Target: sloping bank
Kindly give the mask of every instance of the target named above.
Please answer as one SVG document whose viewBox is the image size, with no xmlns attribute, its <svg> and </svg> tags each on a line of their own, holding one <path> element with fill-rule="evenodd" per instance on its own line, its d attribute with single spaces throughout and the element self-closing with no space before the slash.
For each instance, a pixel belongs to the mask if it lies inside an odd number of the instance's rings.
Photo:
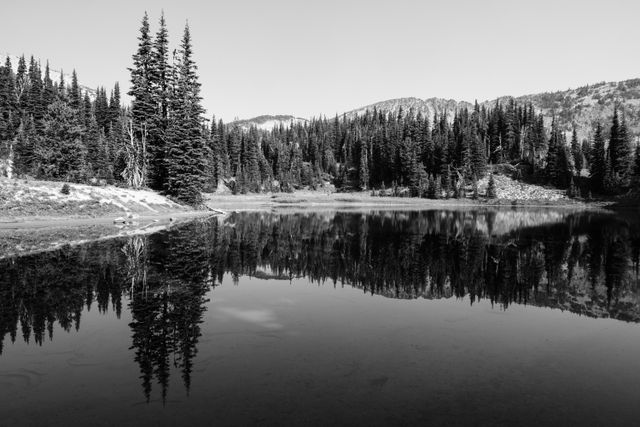
<svg viewBox="0 0 640 427">
<path fill-rule="evenodd" d="M 0 179 L 0 258 L 9 257 L 38 251 L 55 249 L 68 244 L 78 244 L 94 240 L 144 233 L 151 233 L 197 217 L 215 214 L 215 212 L 198 210 L 177 203 L 155 192 L 147 190 L 134 190 L 109 186 L 95 186 L 67 183 L 64 190 L 65 183 L 58 182 L 8 179 Z"/>
</svg>

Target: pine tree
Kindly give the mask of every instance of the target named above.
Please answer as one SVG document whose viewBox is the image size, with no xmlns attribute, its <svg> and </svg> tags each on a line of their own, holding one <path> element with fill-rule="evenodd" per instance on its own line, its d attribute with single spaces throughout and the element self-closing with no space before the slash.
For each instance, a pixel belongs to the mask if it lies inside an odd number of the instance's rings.
<svg viewBox="0 0 640 427">
<path fill-rule="evenodd" d="M 100 128 L 94 116 L 92 116 L 87 133 L 87 161 L 90 166 L 92 178 L 107 179 L 109 176 L 109 159 L 106 136 L 104 130 Z"/>
<path fill-rule="evenodd" d="M 192 51 L 190 30 L 188 24 L 185 28 L 179 52 L 173 101 L 171 106 L 172 112 L 167 133 L 168 150 L 167 157 L 167 181 L 164 189 L 165 193 L 193 205 L 198 205 L 202 203 L 202 196 L 201 192 L 205 184 L 206 160 L 208 156 L 205 139 L 202 133 L 203 114 L 204 110 L 201 105 L 200 90 L 200 84 L 196 73 L 197 67 L 192 58 Z"/>
<path fill-rule="evenodd" d="M 109 122 L 114 123 L 117 121 L 120 114 L 121 106 L 121 98 L 120 87 L 118 82 L 116 82 L 113 89 L 112 94 L 109 101 Z"/>
<path fill-rule="evenodd" d="M 434 182 L 434 192 L 433 197 L 435 199 L 440 199 L 442 194 L 442 187 L 441 178 L 439 175 L 435 177 Z"/>
<path fill-rule="evenodd" d="M 246 140 L 246 150 L 245 157 L 243 160 L 243 168 L 245 175 L 245 184 L 249 191 L 257 192 L 259 189 L 260 178 L 259 157 L 259 137 L 257 128 L 253 127 L 252 128 Z"/>
<path fill-rule="evenodd" d="M 26 110 L 28 107 L 28 89 L 29 81 L 26 62 L 24 55 L 22 55 L 19 59 L 15 80 L 15 84 L 16 102 L 18 108 L 22 111 Z"/>
<path fill-rule="evenodd" d="M 578 193 L 577 189 L 575 185 L 573 177 L 571 177 L 569 185 L 567 191 L 567 197 L 572 198 L 573 198 L 577 197 Z"/>
<path fill-rule="evenodd" d="M 577 132 L 575 126 L 572 133 L 571 146 L 571 150 L 574 162 L 577 176 L 580 176 L 582 170 L 584 165 L 583 158 L 584 158 L 581 146 L 578 141 Z"/>
<path fill-rule="evenodd" d="M 151 98 L 155 111 L 149 123 L 148 136 L 150 179 L 151 187 L 160 189 L 164 187 L 167 177 L 166 155 L 167 151 L 167 131 L 169 123 L 171 96 L 171 89 L 173 72 L 169 63 L 169 45 L 168 34 L 164 14 L 162 12 L 159 23 L 159 27 L 152 45 L 149 71 Z"/>
<path fill-rule="evenodd" d="M 444 197 L 447 199 L 450 197 L 452 185 L 451 178 L 450 165 L 446 164 L 448 165 L 443 165 L 442 178 L 443 176 L 442 183 L 442 189 L 444 193 Z"/>
<path fill-rule="evenodd" d="M 63 102 L 57 101 L 50 105 L 44 119 L 44 132 L 42 141 L 36 146 L 34 152 L 40 177 L 52 179 L 61 179 L 79 182 L 86 178 L 86 147 L 83 141 L 84 130 L 75 110 Z"/>
<path fill-rule="evenodd" d="M 241 131 L 238 125 L 234 125 L 230 131 L 227 136 L 227 142 L 226 142 L 229 159 L 229 171 L 230 175 L 235 176 L 239 174 L 241 163 L 241 144 L 242 140 Z"/>
<path fill-rule="evenodd" d="M 602 134 L 602 127 L 600 123 L 597 123 L 591 152 L 590 167 L 590 176 L 592 188 L 599 191 L 603 189 L 605 176 L 606 175 L 607 167 L 604 138 Z"/>
<path fill-rule="evenodd" d="M 17 103 L 15 81 L 15 76 L 12 70 L 12 65 L 9 57 L 7 56 L 4 67 L 0 68 L 0 141 L 8 141 L 13 139 L 16 130 L 20 122 L 20 115 L 17 109 Z"/>
<path fill-rule="evenodd" d="M 494 199 L 497 197 L 496 190 L 496 186 L 494 177 L 493 173 L 491 173 L 489 178 L 488 185 L 486 192 L 486 197 L 489 199 Z"/>
<path fill-rule="evenodd" d="M 634 161 L 633 166 L 633 184 L 637 186 L 640 182 L 640 145 L 637 145 L 635 151 Z"/>
<path fill-rule="evenodd" d="M 470 153 L 470 177 L 484 175 L 485 168 L 487 163 L 485 155 L 485 148 L 483 142 L 478 133 L 478 130 L 474 120 L 469 137 L 471 138 Z"/>
<path fill-rule="evenodd" d="M 74 69 L 72 73 L 72 81 L 68 96 L 69 98 L 69 105 L 76 110 L 80 109 L 81 103 L 81 93 L 79 88 L 77 75 L 75 69 Z"/>
<path fill-rule="evenodd" d="M 22 122 L 18 130 L 14 152 L 14 172 L 16 176 L 29 175 L 33 175 L 35 171 L 35 166 L 36 162 L 35 151 L 38 137 L 33 117 L 29 117 L 26 123 Z"/>
<path fill-rule="evenodd" d="M 634 154 L 631 145 L 631 136 L 627 124 L 626 117 L 623 113 L 620 125 L 619 138 L 620 145 L 618 149 L 618 168 L 617 172 L 623 184 L 627 184 L 632 172 L 633 154 Z"/>
<path fill-rule="evenodd" d="M 56 99 L 57 101 L 68 102 L 67 91 L 67 90 L 64 78 L 64 72 L 62 69 L 60 72 L 60 79 L 57 85 L 56 95 Z"/>
<path fill-rule="evenodd" d="M 477 200 L 479 196 L 479 194 L 478 181 L 476 176 L 474 176 L 472 184 L 473 190 L 472 195 L 472 199 Z"/>
<path fill-rule="evenodd" d="M 435 178 L 434 180 L 433 176 L 429 176 L 428 180 L 427 189 L 427 197 L 431 199 L 436 199 L 438 195 L 436 185 Z"/>
<path fill-rule="evenodd" d="M 362 191 L 366 191 L 369 187 L 369 179 L 370 181 L 369 173 L 368 158 L 366 146 L 364 143 L 361 143 L 359 165 L 359 186 Z"/>
<path fill-rule="evenodd" d="M 610 137 L 607 156 L 609 165 L 609 178 L 613 181 L 621 166 L 620 163 L 620 150 L 622 144 L 620 134 L 620 128 L 617 104 L 614 108 L 614 112 L 610 132 Z"/>
<path fill-rule="evenodd" d="M 107 97 L 106 91 L 104 87 L 99 87 L 96 91 L 96 97 L 93 110 L 99 127 L 104 130 L 108 130 L 109 126 L 110 118 L 109 103 Z"/>
<path fill-rule="evenodd" d="M 131 106 L 131 114 L 133 133 L 133 137 L 140 141 L 145 141 L 141 144 L 146 147 L 146 143 L 148 136 L 149 127 L 156 111 L 152 95 L 152 78 L 151 74 L 152 52 L 152 42 L 150 37 L 148 16 L 145 11 L 140 30 L 138 48 L 136 52 L 133 56 L 133 67 L 129 69 L 131 76 L 131 87 L 128 93 L 132 97 Z M 108 105 L 105 94 L 104 98 L 105 110 L 105 117 L 108 117 Z M 99 126 L 103 126 L 104 122 L 97 116 Z M 149 153 L 146 153 L 147 163 Z M 96 108 L 96 115 L 98 115 L 98 108 Z"/>
<path fill-rule="evenodd" d="M 209 165 L 210 187 L 214 192 L 217 187 L 219 182 L 222 177 L 222 163 L 219 137 L 215 115 L 212 118 L 208 138 L 207 140 L 210 154 Z"/>
<path fill-rule="evenodd" d="M 547 157 L 546 174 L 549 180 L 556 186 L 560 180 L 560 169 L 561 167 L 559 158 L 561 149 L 561 131 L 560 133 L 558 122 L 554 115 L 552 122 L 549 142 L 548 147 Z"/>
<path fill-rule="evenodd" d="M 43 104 L 43 85 L 40 67 L 32 57 L 29 69 L 29 82 L 30 82 L 28 95 L 29 101 L 29 108 L 28 113 L 33 116 L 34 121 L 41 127 L 45 112 L 45 108 Z"/>
<path fill-rule="evenodd" d="M 92 120 L 95 120 L 95 116 L 93 106 L 88 92 L 85 92 L 83 100 L 83 119 L 85 128 L 89 127 Z"/>
</svg>

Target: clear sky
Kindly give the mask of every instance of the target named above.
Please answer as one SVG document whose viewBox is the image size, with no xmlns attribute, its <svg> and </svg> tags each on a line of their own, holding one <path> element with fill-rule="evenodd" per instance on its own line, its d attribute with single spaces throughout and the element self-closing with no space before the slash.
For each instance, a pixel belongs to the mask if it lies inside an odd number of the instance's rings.
<svg viewBox="0 0 640 427">
<path fill-rule="evenodd" d="M 126 93 L 129 83 L 128 67 L 136 47 L 140 21 L 145 10 L 149 13 L 154 34 L 162 8 L 165 12 L 173 46 L 177 46 L 187 19 L 192 31 L 195 60 L 199 67 L 203 102 L 209 113 L 228 120 L 266 114 L 291 114 L 303 117 L 334 114 L 393 97 L 443 97 L 469 101 L 563 89 L 601 81 L 614 81 L 640 77 L 640 0 L 412 0 L 309 0 L 110 0 L 106 1 L 72 0 L 0 0 L 0 53 L 32 55 L 66 71 L 76 67 L 81 83 L 92 87 L 120 82 Z"/>
</svg>

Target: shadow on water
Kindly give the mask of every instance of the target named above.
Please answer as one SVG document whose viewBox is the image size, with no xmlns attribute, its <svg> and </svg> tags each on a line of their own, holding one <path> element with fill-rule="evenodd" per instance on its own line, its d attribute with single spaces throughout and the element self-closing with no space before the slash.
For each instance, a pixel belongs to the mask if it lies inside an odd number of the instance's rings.
<svg viewBox="0 0 640 427">
<path fill-rule="evenodd" d="M 488 299 L 496 310 L 508 310 L 513 303 L 564 310 L 593 318 L 612 318 L 627 322 L 640 322 L 638 283 L 640 251 L 640 222 L 623 217 L 590 213 L 559 213 L 551 211 L 429 211 L 425 212 L 334 213 L 310 214 L 236 213 L 228 217 L 194 221 L 177 228 L 151 235 L 117 239 L 0 261 L 0 357 L 7 339 L 13 342 L 20 339 L 42 345 L 46 338 L 53 339 L 56 322 L 64 331 L 79 330 L 83 311 L 95 305 L 100 313 L 113 312 L 119 319 L 124 309 L 130 312 L 131 347 L 139 369 L 143 392 L 149 402 L 154 382 L 158 383 L 165 400 L 171 372 L 178 371 L 188 392 L 203 319 L 212 290 L 230 273 L 236 283 L 241 276 L 280 280 L 303 277 L 314 283 L 329 286 L 347 285 L 367 293 L 401 299 L 434 299 L 453 298 L 472 302 Z"/>
</svg>

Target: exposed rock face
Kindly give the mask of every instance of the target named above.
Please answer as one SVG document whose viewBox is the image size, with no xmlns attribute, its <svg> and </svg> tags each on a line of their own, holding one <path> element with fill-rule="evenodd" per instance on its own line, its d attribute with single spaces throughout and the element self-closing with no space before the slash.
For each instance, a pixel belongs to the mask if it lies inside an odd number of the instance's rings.
<svg viewBox="0 0 640 427">
<path fill-rule="evenodd" d="M 472 108 L 473 104 L 463 101 L 462 102 L 437 98 L 422 99 L 412 97 L 408 98 L 403 98 L 393 99 L 376 103 L 344 113 L 347 118 L 352 118 L 358 115 L 363 115 L 366 111 L 373 112 L 374 110 L 398 114 L 401 107 L 405 115 L 411 111 L 415 114 L 421 113 L 423 117 L 427 117 L 431 120 L 437 114 L 438 118 L 446 115 L 449 120 L 452 120 L 456 110 L 463 108 Z"/>
</svg>

